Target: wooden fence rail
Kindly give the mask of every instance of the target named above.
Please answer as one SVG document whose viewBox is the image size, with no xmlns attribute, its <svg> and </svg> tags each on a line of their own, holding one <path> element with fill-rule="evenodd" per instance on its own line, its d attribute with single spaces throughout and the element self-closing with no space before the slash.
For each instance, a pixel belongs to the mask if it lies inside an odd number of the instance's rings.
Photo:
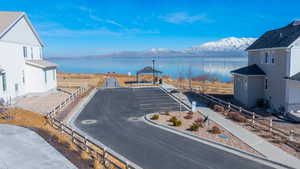
<svg viewBox="0 0 300 169">
<path fill-rule="evenodd" d="M 67 105 L 71 102 L 75 101 L 75 98 L 78 97 L 83 94 L 86 90 L 87 89 L 81 87 L 78 89 L 72 94 L 67 99 L 57 106 L 51 111 L 48 113 L 47 118 L 48 121 L 52 126 L 71 139 L 74 144 L 82 150 L 85 151 L 90 154 L 92 158 L 100 160 L 105 167 L 107 168 L 128 169 L 136 169 L 131 165 L 129 163 L 129 162 L 124 161 L 106 150 L 105 148 L 98 145 L 92 141 L 83 136 L 82 135 L 55 118 L 56 114 L 60 111 Z"/>
<path fill-rule="evenodd" d="M 277 128 L 273 126 L 273 122 L 270 119 L 269 123 L 265 123 L 261 122 L 255 112 L 252 112 L 245 109 L 239 106 L 237 106 L 231 103 L 207 94 L 203 93 L 199 90 L 195 89 L 190 89 L 189 87 L 189 90 L 191 90 L 195 92 L 201 96 L 203 98 L 213 103 L 221 106 L 230 110 L 242 113 L 243 114 L 247 117 L 248 117 L 247 122 L 248 123 L 254 127 L 256 127 L 260 128 L 265 127 L 264 131 L 266 128 L 269 132 L 285 140 L 286 140 L 286 144 L 292 147 L 297 151 L 300 151 L 300 143 L 295 141 L 294 138 L 296 136 L 300 136 L 300 134 L 295 132 L 291 130 L 287 132 Z"/>
</svg>

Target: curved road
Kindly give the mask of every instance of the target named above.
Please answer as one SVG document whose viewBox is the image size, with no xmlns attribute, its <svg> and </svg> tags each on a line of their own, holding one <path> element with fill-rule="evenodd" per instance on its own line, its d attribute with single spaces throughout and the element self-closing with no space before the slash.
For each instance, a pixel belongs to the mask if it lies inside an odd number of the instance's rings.
<svg viewBox="0 0 300 169">
<path fill-rule="evenodd" d="M 99 90 L 77 118 L 74 124 L 80 129 L 109 147 L 127 158 L 143 168 L 148 169 L 269 169 L 270 167 L 264 165 L 221 150 L 166 131 L 160 129 L 149 125 L 142 121 L 136 120 L 131 117 L 141 117 L 147 112 L 149 113 L 167 108 L 168 104 L 174 106 L 171 98 L 166 95 L 158 88 L 146 89 L 119 88 L 115 89 L 107 89 Z M 88 120 L 93 119 L 98 121 L 97 123 L 88 125 L 82 124 L 82 120 Z M 155 99 L 153 100 L 150 99 L 159 97 L 159 100 Z M 178 106 L 173 108 L 178 110 Z M 152 101 L 154 104 L 150 105 Z"/>
</svg>

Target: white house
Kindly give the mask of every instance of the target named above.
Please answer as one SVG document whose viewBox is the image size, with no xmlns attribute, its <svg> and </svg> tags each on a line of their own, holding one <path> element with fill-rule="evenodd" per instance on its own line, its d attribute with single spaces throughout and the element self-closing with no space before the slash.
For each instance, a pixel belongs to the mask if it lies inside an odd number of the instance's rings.
<svg viewBox="0 0 300 169">
<path fill-rule="evenodd" d="M 248 53 L 248 66 L 232 71 L 234 78 L 234 98 L 249 107 L 256 107 L 259 100 L 263 100 L 268 107 L 274 110 L 281 112 L 289 113 L 293 112 L 300 117 L 300 21 L 294 21 L 286 26 L 278 29 L 268 31 L 264 34 L 246 49 Z"/>
<path fill-rule="evenodd" d="M 0 102 L 11 102 L 14 98 L 25 95 L 29 93 L 44 92 L 48 91 L 52 89 L 56 89 L 57 84 L 56 79 L 56 71 L 57 65 L 43 59 L 43 44 L 33 26 L 25 13 L 21 12 L 0 12 L 0 59 L 1 57 L 0 66 Z"/>
</svg>

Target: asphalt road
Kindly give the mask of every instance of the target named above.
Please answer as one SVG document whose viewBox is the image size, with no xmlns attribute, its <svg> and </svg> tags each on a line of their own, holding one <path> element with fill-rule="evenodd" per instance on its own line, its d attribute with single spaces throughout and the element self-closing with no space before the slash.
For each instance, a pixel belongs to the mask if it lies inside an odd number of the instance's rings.
<svg viewBox="0 0 300 169">
<path fill-rule="evenodd" d="M 141 117 L 146 113 L 151 113 L 157 111 L 163 111 L 167 109 L 177 110 L 181 107 L 173 100 L 159 89 L 148 89 L 117 88 L 115 89 L 107 89 L 99 90 L 77 118 L 74 124 L 80 129 L 109 147 L 127 158 L 143 168 L 148 169 L 268 169 L 269 167 L 251 160 L 245 159 L 233 154 L 218 149 L 160 129 L 149 125 L 140 120 L 135 120 L 135 117 Z M 82 120 L 97 120 L 96 124 L 82 124 Z"/>
</svg>

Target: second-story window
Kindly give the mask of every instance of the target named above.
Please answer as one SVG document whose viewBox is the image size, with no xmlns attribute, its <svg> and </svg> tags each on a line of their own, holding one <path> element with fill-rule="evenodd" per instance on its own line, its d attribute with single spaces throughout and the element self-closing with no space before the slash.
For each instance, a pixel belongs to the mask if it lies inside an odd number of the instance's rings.
<svg viewBox="0 0 300 169">
<path fill-rule="evenodd" d="M 267 64 L 269 60 L 269 53 L 267 52 L 265 52 L 264 59 L 264 63 Z"/>
<path fill-rule="evenodd" d="M 6 73 L 3 73 L 1 74 L 2 78 L 2 90 L 5 92 L 7 89 L 7 84 L 6 77 Z"/>
<path fill-rule="evenodd" d="M 24 46 L 23 49 L 23 54 L 24 58 L 27 58 L 27 47 Z"/>
<path fill-rule="evenodd" d="M 270 58 L 270 62 L 271 64 L 275 64 L 275 58 L 273 53 Z"/>
<path fill-rule="evenodd" d="M 31 59 L 33 59 L 33 48 L 31 46 Z"/>
</svg>

